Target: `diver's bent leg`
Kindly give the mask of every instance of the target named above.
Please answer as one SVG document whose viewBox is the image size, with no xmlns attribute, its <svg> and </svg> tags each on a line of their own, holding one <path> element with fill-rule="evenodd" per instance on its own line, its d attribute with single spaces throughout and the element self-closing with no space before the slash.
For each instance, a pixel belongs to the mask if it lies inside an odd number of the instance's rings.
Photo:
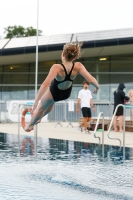
<svg viewBox="0 0 133 200">
<path fill-rule="evenodd" d="M 50 112 L 53 108 L 54 103 L 52 104 L 45 110 L 44 111 L 42 116 L 41 119 L 38 120 L 36 124 L 41 122 L 42 118 Z"/>
<path fill-rule="evenodd" d="M 50 90 L 48 89 L 44 94 L 41 99 L 40 103 L 36 111 L 32 117 L 28 125 L 26 126 L 25 131 L 27 131 L 27 130 L 32 128 L 37 122 L 39 120 L 48 113 L 48 108 L 51 106 L 51 109 L 53 104 L 55 103 L 51 94 Z M 49 112 L 52 110 L 50 109 L 49 108 Z"/>
</svg>

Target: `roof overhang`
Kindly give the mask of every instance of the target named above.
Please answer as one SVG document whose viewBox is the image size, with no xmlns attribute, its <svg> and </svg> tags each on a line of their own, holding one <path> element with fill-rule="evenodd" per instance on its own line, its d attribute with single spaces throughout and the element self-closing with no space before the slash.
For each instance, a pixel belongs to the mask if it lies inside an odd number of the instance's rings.
<svg viewBox="0 0 133 200">
<path fill-rule="evenodd" d="M 84 52 L 82 57 L 86 58 L 87 57 L 97 57 L 113 55 L 132 54 L 133 52 L 133 44 L 128 44 L 130 45 L 111 46 L 100 47 L 94 48 L 88 48 L 82 49 L 83 51 Z M 0 56 L 0 65 L 4 65 L 13 64 L 22 63 L 35 62 L 36 58 L 36 54 L 35 52 L 33 53 L 23 53 L 23 54 Z M 38 55 L 38 60 L 41 61 L 59 60 L 61 59 L 61 54 L 62 50 L 57 50 L 57 51 L 39 52 Z"/>
<path fill-rule="evenodd" d="M 61 56 L 61 54 L 64 44 L 68 42 L 72 42 L 76 41 L 77 36 L 79 41 L 84 41 L 83 47 L 82 48 L 84 52 L 83 56 L 81 57 L 93 57 L 126 54 L 132 54 L 133 52 L 133 28 L 128 28 L 130 29 L 115 30 L 92 32 L 90 32 L 73 34 L 69 34 L 50 36 L 39 36 L 38 39 L 38 61 L 60 60 Z M 20 38 L 16 38 L 0 40 L 0 65 L 23 63 L 31 62 L 35 62 L 36 56 L 36 37 L 34 36 L 35 37 Z"/>
</svg>

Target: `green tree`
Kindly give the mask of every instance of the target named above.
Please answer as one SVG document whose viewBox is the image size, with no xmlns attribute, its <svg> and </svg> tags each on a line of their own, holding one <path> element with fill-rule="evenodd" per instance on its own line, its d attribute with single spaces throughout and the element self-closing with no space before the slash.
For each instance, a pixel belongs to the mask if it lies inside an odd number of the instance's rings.
<svg viewBox="0 0 133 200">
<path fill-rule="evenodd" d="M 6 28 L 4 28 L 4 32 L 6 35 L 5 39 L 6 38 L 14 38 L 18 37 L 16 38 L 21 37 L 36 36 L 37 30 L 32 27 L 25 28 L 22 26 L 18 26 L 14 25 L 16 26 L 9 26 Z M 41 30 L 38 30 L 38 35 L 40 36 L 42 32 Z"/>
</svg>

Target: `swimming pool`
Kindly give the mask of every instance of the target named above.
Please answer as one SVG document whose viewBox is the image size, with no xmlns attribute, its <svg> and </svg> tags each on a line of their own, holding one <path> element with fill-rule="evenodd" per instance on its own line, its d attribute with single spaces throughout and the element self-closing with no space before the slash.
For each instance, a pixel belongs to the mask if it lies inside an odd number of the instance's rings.
<svg viewBox="0 0 133 200">
<path fill-rule="evenodd" d="M 17 135 L 0 133 L 0 175 L 1 179 L 0 184 L 0 200 L 67 200 L 78 200 L 76 199 L 89 200 L 129 200 L 133 199 L 133 148 L 125 148 L 125 155 L 123 160 L 123 150 L 118 147 L 108 146 L 109 145 L 104 146 L 104 154 L 102 147 L 97 144 L 78 142 L 44 138 L 38 138 L 37 156 L 34 156 L 34 146 L 32 137 L 24 136 L 20 138 L 21 142 L 20 153 L 17 141 Z"/>
</svg>

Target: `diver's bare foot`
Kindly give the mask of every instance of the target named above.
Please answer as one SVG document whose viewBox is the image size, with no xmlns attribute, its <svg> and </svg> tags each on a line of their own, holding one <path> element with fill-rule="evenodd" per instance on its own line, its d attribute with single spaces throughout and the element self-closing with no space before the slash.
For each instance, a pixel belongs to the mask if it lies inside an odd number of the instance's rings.
<svg viewBox="0 0 133 200">
<path fill-rule="evenodd" d="M 123 130 L 119 130 L 119 132 L 123 133 Z"/>
<path fill-rule="evenodd" d="M 33 130 L 35 128 L 33 126 L 29 126 L 31 127 L 27 126 L 23 129 L 27 132 L 29 132 Z"/>
<path fill-rule="evenodd" d="M 41 122 L 41 119 L 37 121 L 36 124 L 36 125 Z"/>
</svg>

